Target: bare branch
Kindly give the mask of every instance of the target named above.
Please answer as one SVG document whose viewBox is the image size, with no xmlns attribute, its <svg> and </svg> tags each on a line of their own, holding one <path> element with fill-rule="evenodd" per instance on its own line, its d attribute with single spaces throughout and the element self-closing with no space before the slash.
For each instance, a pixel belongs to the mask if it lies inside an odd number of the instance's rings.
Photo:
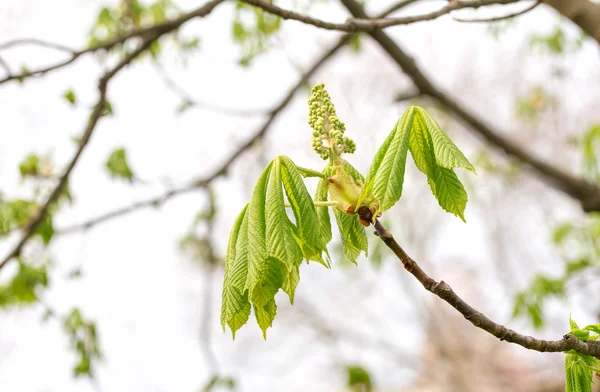
<svg viewBox="0 0 600 392">
<path fill-rule="evenodd" d="M 600 43 L 600 4 L 587 0 L 544 0 L 545 3 L 552 7 L 561 14 L 569 19 L 599 43 Z"/>
<path fill-rule="evenodd" d="M 395 18 L 386 18 L 370 19 L 365 17 L 349 19 L 346 23 L 334 23 L 328 22 L 289 10 L 284 9 L 264 0 L 241 0 L 245 3 L 261 8 L 266 11 L 287 20 L 295 20 L 303 23 L 312 25 L 323 29 L 347 32 L 361 32 L 359 31 L 372 32 L 381 29 L 394 26 L 410 24 L 423 21 L 432 20 L 456 10 L 468 8 L 476 8 L 489 5 L 517 3 L 522 0 L 457 0 L 451 1 L 445 6 L 436 11 L 421 15 Z"/>
<path fill-rule="evenodd" d="M 479 19 L 464 19 L 452 16 L 455 21 L 466 23 L 474 23 L 491 22 L 495 22 L 513 18 L 524 14 L 534 9 L 541 4 L 541 0 L 536 0 L 532 5 L 520 11 L 506 15 L 498 17 L 485 18 Z"/>
<path fill-rule="evenodd" d="M 8 77 L 9 76 L 11 75 L 11 71 L 9 66 L 7 62 L 0 56 L 0 67 L 2 67 L 5 71 Z"/>
<path fill-rule="evenodd" d="M 445 106 L 455 115 L 469 125 L 469 129 L 486 140 L 493 145 L 530 166 L 545 180 L 552 186 L 580 202 L 583 209 L 588 212 L 595 211 L 600 211 L 600 187 L 568 173 L 532 155 L 518 144 L 505 137 L 499 132 L 463 107 L 459 103 L 443 92 L 428 79 L 418 67 L 414 59 L 409 56 L 382 30 L 369 33 L 410 78 L 421 93 L 436 99 Z M 341 0 L 345 7 L 356 17 L 363 18 L 367 17 L 360 4 L 353 0 Z"/>
<path fill-rule="evenodd" d="M 198 179 L 183 187 L 171 190 L 162 195 L 138 202 L 106 213 L 79 224 L 61 229 L 56 232 L 60 234 L 67 234 L 89 228 L 112 219 L 118 217 L 134 212 L 142 208 L 153 207 L 159 206 L 176 196 L 209 186 L 214 180 L 226 174 L 231 165 L 235 162 L 249 149 L 257 142 L 264 137 L 278 116 L 287 106 L 290 103 L 297 92 L 320 67 L 325 63 L 342 47 L 347 44 L 350 35 L 346 35 L 339 40 L 337 44 L 324 53 L 301 77 L 298 81 L 289 91 L 277 107 L 271 110 L 269 117 L 247 141 L 236 149 L 212 174 Z"/>
<path fill-rule="evenodd" d="M 571 350 L 590 355 L 600 359 L 600 342 L 594 341 L 581 341 L 571 334 L 564 335 L 563 340 L 553 341 L 540 340 L 529 336 L 523 335 L 494 322 L 467 303 L 455 293 L 449 285 L 443 281 L 437 282 L 421 269 L 417 262 L 411 259 L 381 223 L 378 219 L 375 223 L 375 233 L 394 253 L 402 263 L 405 269 L 410 273 L 422 284 L 424 288 L 448 303 L 476 327 L 487 332 L 501 340 L 516 344 L 528 349 L 543 352 L 565 352 Z"/>
<path fill-rule="evenodd" d="M 158 62 L 152 62 L 157 72 L 163 81 L 166 87 L 181 98 L 184 104 L 190 107 L 195 107 L 209 110 L 216 113 L 224 114 L 229 116 L 250 117 L 269 114 L 271 110 L 259 109 L 255 109 L 245 110 L 228 108 L 193 98 L 184 88 L 173 80 L 162 65 Z"/>
<path fill-rule="evenodd" d="M 376 18 L 382 18 L 394 12 L 404 8 L 411 4 L 415 3 L 418 0 L 404 0 L 392 5 L 384 11 L 382 12 L 383 16 L 379 16 Z"/>
<path fill-rule="evenodd" d="M 83 132 L 76 152 L 68 164 L 55 187 L 45 202 L 33 217 L 29 221 L 16 245 L 0 263 L 0 270 L 12 259 L 19 256 L 23 247 L 34 234 L 36 230 L 42 222 L 51 205 L 57 200 L 65 188 L 68 178 L 78 162 L 93 133 L 100 118 L 105 108 L 106 100 L 106 93 L 109 81 L 120 71 L 151 46 L 159 38 L 170 30 L 156 32 L 151 36 L 147 38 L 134 50 L 127 55 L 101 78 L 98 85 L 99 97 L 97 102 L 93 109 L 87 124 Z M 201 7 L 203 15 L 197 16 L 204 16 L 211 12 L 214 7 L 225 0 L 214 0 Z"/>
<path fill-rule="evenodd" d="M 146 40 L 155 36 L 159 37 L 175 30 L 185 23 L 194 18 L 205 16 L 204 11 L 206 6 L 211 5 L 212 7 L 225 0 L 212 0 L 211 2 L 179 17 L 147 28 L 135 30 L 109 41 L 104 42 L 100 44 L 72 52 L 72 56 L 61 62 L 34 70 L 21 72 L 20 74 L 10 75 L 0 80 L 0 84 L 15 80 L 22 80 L 26 78 L 43 75 L 47 73 L 64 67 L 74 62 L 83 55 L 103 50 L 107 51 L 133 38 L 140 38 Z"/>
<path fill-rule="evenodd" d="M 46 48 L 66 52 L 72 54 L 78 53 L 76 52 L 78 51 L 74 49 L 61 44 L 48 41 L 42 39 L 34 38 L 24 38 L 13 40 L 0 44 L 0 50 L 8 49 L 13 47 L 20 46 L 31 45 L 38 46 Z"/>
</svg>

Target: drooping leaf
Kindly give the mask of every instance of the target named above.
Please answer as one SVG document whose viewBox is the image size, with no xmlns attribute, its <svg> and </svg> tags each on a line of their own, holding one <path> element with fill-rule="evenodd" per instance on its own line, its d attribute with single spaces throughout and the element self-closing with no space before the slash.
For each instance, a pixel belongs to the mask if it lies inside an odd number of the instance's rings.
<svg viewBox="0 0 600 392">
<path fill-rule="evenodd" d="M 347 215 L 334 208 L 334 213 L 338 226 L 342 242 L 343 251 L 350 261 L 356 264 L 356 260 L 362 251 L 368 257 L 368 240 L 366 236 L 365 229 L 358 220 L 358 215 Z"/>
<path fill-rule="evenodd" d="M 257 322 L 263 333 L 263 338 L 266 339 L 266 330 L 272 326 L 272 323 L 276 315 L 277 307 L 274 299 L 271 299 L 266 305 L 261 307 L 254 305 L 254 311 L 256 318 Z"/>
<path fill-rule="evenodd" d="M 294 215 L 296 222 L 297 230 L 296 234 L 305 259 L 316 261 L 328 266 L 322 255 L 326 248 L 324 241 L 320 237 L 319 221 L 313 201 L 303 181 L 302 176 L 294 164 L 288 157 L 280 156 L 282 167 L 282 180 L 286 195 Z"/>
<path fill-rule="evenodd" d="M 592 392 L 592 371 L 588 366 L 579 353 L 568 353 L 566 356 L 566 392 Z"/>
<path fill-rule="evenodd" d="M 464 213 L 468 200 L 468 196 L 462 184 L 455 173 L 450 169 L 435 167 L 433 171 L 433 177 L 428 180 L 429 184 L 441 207 L 448 212 L 460 217 L 465 222 Z"/>
<path fill-rule="evenodd" d="M 231 328 L 233 340 L 235 338 L 235 332 L 243 325 L 247 322 L 250 314 L 250 303 L 248 297 L 248 293 L 244 288 L 246 280 L 248 264 L 247 255 L 247 209 L 248 205 L 246 205 L 238 216 L 234 224 L 230 235 L 226 259 L 224 284 L 223 285 L 221 316 L 221 323 L 224 330 L 226 323 Z"/>
<path fill-rule="evenodd" d="M 266 208 L 266 235 L 267 247 L 269 255 L 276 258 L 285 264 L 286 267 L 291 270 L 299 265 L 303 258 L 301 249 L 296 242 L 292 234 L 291 222 L 288 217 L 285 210 L 281 171 L 281 159 L 277 158 L 273 161 L 270 175 L 268 189 L 268 196 Z"/>
<path fill-rule="evenodd" d="M 332 233 L 330 216 L 329 212 L 329 208 L 326 206 L 320 206 L 316 208 L 319 225 L 321 239 L 325 245 L 329 243 L 332 239 Z M 314 200 L 317 202 L 322 201 L 320 202 L 327 201 L 328 191 L 328 183 L 326 177 L 319 180 L 315 194 Z"/>
<path fill-rule="evenodd" d="M 249 290 L 251 299 L 255 295 L 254 291 L 257 286 L 260 290 L 264 276 L 268 268 L 268 257 L 266 241 L 266 220 L 265 215 L 267 184 L 272 164 L 269 164 L 260 177 L 255 186 L 248 208 L 248 273 L 245 288 Z"/>
</svg>

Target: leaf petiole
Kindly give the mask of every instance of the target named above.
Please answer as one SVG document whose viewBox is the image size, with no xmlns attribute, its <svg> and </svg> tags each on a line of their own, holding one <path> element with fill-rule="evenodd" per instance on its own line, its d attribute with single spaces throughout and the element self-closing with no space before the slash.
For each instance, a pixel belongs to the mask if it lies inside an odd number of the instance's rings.
<svg viewBox="0 0 600 392">
<path fill-rule="evenodd" d="M 324 178 L 327 176 L 321 172 L 315 170 L 302 167 L 296 165 L 296 167 L 303 177 L 315 177 Z"/>
<path fill-rule="evenodd" d="M 335 201 L 314 201 L 314 205 L 317 207 L 331 206 L 335 206 L 334 207 L 340 204 L 339 202 Z M 284 204 L 286 208 L 291 208 L 291 204 L 289 202 L 285 202 Z"/>
</svg>

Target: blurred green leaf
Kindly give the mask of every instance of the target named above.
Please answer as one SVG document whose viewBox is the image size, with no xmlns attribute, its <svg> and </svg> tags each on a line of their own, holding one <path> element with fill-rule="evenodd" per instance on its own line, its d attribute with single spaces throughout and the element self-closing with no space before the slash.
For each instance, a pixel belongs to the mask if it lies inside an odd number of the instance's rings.
<svg viewBox="0 0 600 392">
<path fill-rule="evenodd" d="M 373 383 L 371 377 L 369 373 L 364 367 L 357 365 L 346 366 L 347 378 L 347 385 L 355 392 L 371 392 L 373 389 Z"/>
<path fill-rule="evenodd" d="M 105 165 L 111 178 L 119 178 L 124 179 L 129 181 L 133 181 L 134 175 L 130 168 L 127 158 L 126 152 L 124 148 L 118 148 L 111 153 Z"/>
<path fill-rule="evenodd" d="M 85 319 L 79 309 L 75 308 L 63 319 L 63 327 L 69 338 L 71 346 L 75 351 L 78 356 L 78 360 L 73 369 L 74 377 L 85 376 L 94 376 L 93 371 L 94 361 L 101 359 L 101 353 L 98 341 L 98 336 L 96 326 L 94 322 Z"/>
<path fill-rule="evenodd" d="M 75 106 L 76 104 L 76 98 L 75 94 L 71 88 L 64 93 L 62 97 L 69 103 L 72 105 L 70 106 Z"/>
<path fill-rule="evenodd" d="M 38 296 L 37 291 L 39 287 L 46 287 L 48 284 L 46 265 L 38 267 L 33 267 L 19 261 L 19 267 L 17 272 L 7 285 L 0 285 L 0 308 L 12 305 L 36 303 L 38 300 Z"/>
</svg>

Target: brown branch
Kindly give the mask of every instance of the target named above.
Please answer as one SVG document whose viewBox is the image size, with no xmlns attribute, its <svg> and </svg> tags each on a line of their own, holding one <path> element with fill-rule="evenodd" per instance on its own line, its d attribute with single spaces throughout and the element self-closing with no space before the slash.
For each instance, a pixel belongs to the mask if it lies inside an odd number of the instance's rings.
<svg viewBox="0 0 600 392">
<path fill-rule="evenodd" d="M 577 25 L 586 33 L 599 43 L 600 43 L 600 4 L 594 3 L 588 0 L 543 0 L 543 2 L 554 8 L 554 9 Z"/>
<path fill-rule="evenodd" d="M 410 273 L 422 284 L 424 288 L 437 296 L 449 304 L 476 327 L 481 329 L 501 340 L 516 344 L 528 349 L 543 352 L 565 352 L 571 350 L 590 355 L 600 359 L 600 342 L 594 341 L 584 342 L 569 334 L 565 335 L 562 340 L 554 341 L 542 340 L 520 334 L 502 325 L 496 323 L 471 306 L 458 296 L 448 284 L 443 281 L 437 282 L 421 269 L 417 262 L 410 258 L 393 237 L 377 219 L 375 225 L 376 234 L 394 253 L 402 263 L 405 269 Z"/>
<path fill-rule="evenodd" d="M 595 211 L 600 211 L 600 187 L 568 173 L 532 155 L 518 144 L 505 137 L 498 131 L 473 114 L 439 89 L 426 77 L 418 67 L 414 59 L 407 55 L 385 32 L 380 30 L 369 33 L 401 68 L 406 75 L 410 77 L 420 93 L 436 99 L 446 107 L 455 115 L 469 125 L 469 129 L 493 145 L 530 166 L 545 180 L 552 186 L 580 202 L 583 209 L 588 212 Z M 360 4 L 353 0 L 340 0 L 353 16 L 361 18 L 367 17 Z"/>
<path fill-rule="evenodd" d="M 7 255 L 0 264 L 0 270 L 12 259 L 19 256 L 24 246 L 33 235 L 42 222 L 50 207 L 59 197 L 65 188 L 68 178 L 78 162 L 93 133 L 105 107 L 106 101 L 106 93 L 109 81 L 120 71 L 151 46 L 159 38 L 170 30 L 161 30 L 144 39 L 140 45 L 126 56 L 116 65 L 110 70 L 103 75 L 98 84 L 99 98 L 93 109 L 87 124 L 83 132 L 76 152 L 70 161 L 59 179 L 57 184 L 47 199 L 37 212 L 29 221 L 17 243 Z M 213 0 L 199 9 L 204 14 L 199 16 L 204 16 L 211 12 L 214 7 L 225 0 Z"/>
<path fill-rule="evenodd" d="M 216 179 L 226 174 L 231 165 L 239 159 L 244 153 L 265 136 L 276 119 L 292 100 L 295 95 L 315 72 L 324 64 L 341 48 L 348 43 L 350 35 L 346 35 L 339 40 L 337 44 L 324 53 L 301 77 L 298 81 L 289 91 L 277 107 L 270 111 L 269 116 L 265 121 L 258 129 L 245 143 L 240 146 L 211 174 L 191 182 L 185 186 L 171 190 L 161 195 L 154 197 L 120 208 L 113 210 L 81 223 L 61 229 L 56 230 L 58 234 L 66 234 L 84 230 L 107 221 L 136 211 L 143 208 L 159 206 L 176 196 L 182 195 L 198 189 L 205 188 L 209 185 Z"/>
<path fill-rule="evenodd" d="M 72 56 L 61 62 L 34 70 L 30 71 L 25 71 L 18 74 L 10 75 L 0 80 L 0 84 L 15 80 L 22 80 L 26 78 L 43 75 L 47 73 L 64 67 L 74 62 L 79 58 L 84 55 L 102 50 L 109 50 L 133 38 L 141 38 L 143 41 L 155 36 L 159 37 L 175 30 L 185 23 L 192 19 L 205 16 L 204 12 L 207 6 L 212 8 L 225 0 L 212 0 L 212 1 L 192 11 L 172 20 L 157 24 L 147 28 L 134 30 L 128 33 L 108 41 L 76 51 L 72 52 Z M 11 41 L 2 45 L 11 44 Z"/>
<path fill-rule="evenodd" d="M 371 19 L 366 17 L 358 17 L 352 18 L 344 23 L 334 23 L 328 22 L 293 11 L 284 9 L 264 0 L 242 0 L 243 2 L 254 6 L 287 20 L 294 20 L 317 27 L 328 30 L 334 30 L 346 32 L 372 32 L 381 29 L 394 26 L 410 24 L 418 22 L 432 20 L 456 10 L 468 8 L 477 8 L 490 5 L 515 3 L 522 0 L 457 0 L 451 1 L 445 6 L 436 11 L 421 15 L 392 18 L 381 18 Z"/>
<path fill-rule="evenodd" d="M 397 3 L 392 5 L 384 11 L 383 11 L 381 16 L 377 16 L 377 18 L 383 18 L 392 13 L 399 10 L 404 8 L 416 2 L 418 0 L 402 0 L 404 1 L 400 1 Z"/>
<path fill-rule="evenodd" d="M 485 18 L 477 19 L 464 19 L 456 17 L 452 17 L 456 21 L 466 23 L 476 23 L 495 22 L 504 20 L 511 19 L 524 14 L 534 9 L 541 4 L 542 0 L 536 0 L 532 5 L 520 11 L 502 16 L 498 17 Z"/>
</svg>

